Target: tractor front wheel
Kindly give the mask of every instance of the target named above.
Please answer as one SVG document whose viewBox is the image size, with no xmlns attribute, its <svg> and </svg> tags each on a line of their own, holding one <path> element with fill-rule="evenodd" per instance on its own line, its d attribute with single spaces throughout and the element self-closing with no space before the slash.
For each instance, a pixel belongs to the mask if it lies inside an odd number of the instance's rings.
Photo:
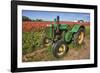
<svg viewBox="0 0 100 73">
<path fill-rule="evenodd" d="M 49 46 L 51 41 L 50 40 L 49 38 L 45 37 L 43 40 L 43 45 L 45 46 Z"/>
<path fill-rule="evenodd" d="M 60 58 L 64 56 L 68 51 L 69 48 L 68 47 L 66 42 L 61 40 L 60 40 L 56 42 L 53 47 L 53 54 L 56 58 Z"/>
</svg>

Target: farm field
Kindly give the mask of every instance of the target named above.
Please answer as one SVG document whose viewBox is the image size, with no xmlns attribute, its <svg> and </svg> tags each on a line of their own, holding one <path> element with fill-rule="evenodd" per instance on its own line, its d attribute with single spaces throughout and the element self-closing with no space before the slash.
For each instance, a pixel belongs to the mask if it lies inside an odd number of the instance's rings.
<svg viewBox="0 0 100 73">
<path fill-rule="evenodd" d="M 88 22 L 84 23 L 74 22 L 65 22 L 63 21 L 59 23 L 64 24 L 69 24 L 71 26 L 74 24 L 78 24 L 83 25 L 87 28 L 86 29 L 85 37 L 83 45 L 77 46 L 72 45 L 74 44 L 69 45 L 69 49 L 70 47 L 69 51 L 64 57 L 60 58 L 55 58 L 52 53 L 52 45 L 51 45 L 47 47 L 45 46 L 44 48 L 41 44 L 41 39 L 43 38 L 43 34 L 45 34 L 45 31 L 49 30 L 47 28 L 49 24 L 53 24 L 55 22 L 48 22 L 50 21 L 43 22 L 45 21 L 41 22 L 36 22 L 26 21 L 22 23 L 23 27 L 22 25 L 22 32 L 23 30 L 22 35 L 23 33 L 22 40 L 22 60 L 23 62 L 27 62 L 42 61 L 47 61 L 62 60 L 76 60 L 85 59 L 89 59 L 90 57 L 90 23 Z"/>
<path fill-rule="evenodd" d="M 50 21 L 52 22 L 48 21 L 36 22 L 29 21 L 25 21 L 22 23 L 23 25 L 22 29 L 23 27 L 23 31 L 29 31 L 34 28 L 46 27 L 51 24 L 54 24 L 54 22 Z M 88 26 L 90 26 L 90 23 L 88 22 L 81 23 L 77 22 L 64 21 L 60 21 L 60 24 L 70 24 L 68 25 L 78 24 Z"/>
</svg>

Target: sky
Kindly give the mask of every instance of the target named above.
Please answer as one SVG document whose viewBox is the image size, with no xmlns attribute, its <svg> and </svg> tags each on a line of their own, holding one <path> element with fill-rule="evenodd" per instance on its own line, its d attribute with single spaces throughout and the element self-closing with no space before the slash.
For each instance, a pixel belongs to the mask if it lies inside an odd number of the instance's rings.
<svg viewBox="0 0 100 73">
<path fill-rule="evenodd" d="M 45 21 L 53 21 L 58 15 L 60 17 L 60 21 L 72 21 L 83 20 L 89 22 L 90 20 L 90 14 L 88 13 L 83 13 L 69 12 L 60 12 L 46 11 L 41 11 L 27 10 L 22 10 L 22 16 L 26 16 L 33 20 L 34 19 L 43 19 Z"/>
</svg>

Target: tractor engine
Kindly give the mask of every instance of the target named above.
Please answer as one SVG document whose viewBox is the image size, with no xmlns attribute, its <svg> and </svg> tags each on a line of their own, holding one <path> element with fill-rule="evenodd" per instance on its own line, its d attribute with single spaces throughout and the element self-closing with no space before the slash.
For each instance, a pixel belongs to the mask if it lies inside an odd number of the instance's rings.
<svg viewBox="0 0 100 73">
<path fill-rule="evenodd" d="M 54 23 L 49 25 L 48 28 L 49 29 L 48 32 L 48 37 L 54 41 L 54 42 L 61 39 L 64 35 L 62 34 L 67 31 L 68 25 L 64 24 L 61 24 L 59 21 L 60 19 L 58 15 L 56 19 L 54 19 Z"/>
</svg>

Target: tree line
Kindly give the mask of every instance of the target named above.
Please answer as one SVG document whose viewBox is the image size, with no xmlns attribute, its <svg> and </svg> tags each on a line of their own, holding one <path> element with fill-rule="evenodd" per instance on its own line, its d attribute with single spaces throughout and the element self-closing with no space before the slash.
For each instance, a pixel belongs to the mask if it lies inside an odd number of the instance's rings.
<svg viewBox="0 0 100 73">
<path fill-rule="evenodd" d="M 32 22 L 37 21 L 43 21 L 43 19 L 30 19 L 30 18 L 26 16 L 22 16 L 22 21 L 34 21 Z"/>
</svg>

